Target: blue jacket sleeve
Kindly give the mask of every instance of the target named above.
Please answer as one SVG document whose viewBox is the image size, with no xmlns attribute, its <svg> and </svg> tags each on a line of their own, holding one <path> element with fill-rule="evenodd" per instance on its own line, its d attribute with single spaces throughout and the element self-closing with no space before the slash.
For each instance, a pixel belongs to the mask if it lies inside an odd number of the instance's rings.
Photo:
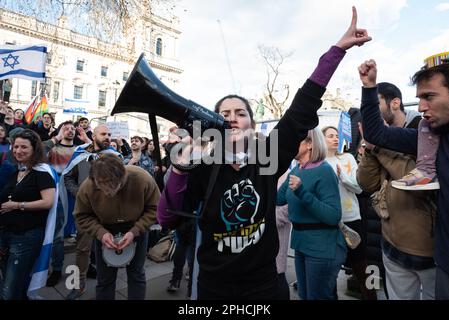
<svg viewBox="0 0 449 320">
<path fill-rule="evenodd" d="M 372 88 L 362 88 L 362 103 L 361 107 L 362 121 L 364 132 L 364 137 L 366 141 L 377 146 L 404 153 L 409 154 L 416 155 L 417 151 L 417 130 L 408 128 L 390 127 L 385 125 L 380 115 L 378 94 L 377 87 Z"/>
</svg>

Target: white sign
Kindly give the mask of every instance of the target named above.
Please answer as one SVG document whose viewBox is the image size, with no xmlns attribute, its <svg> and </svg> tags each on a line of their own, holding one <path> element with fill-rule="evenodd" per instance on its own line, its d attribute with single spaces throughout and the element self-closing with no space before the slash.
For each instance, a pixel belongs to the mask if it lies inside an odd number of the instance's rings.
<svg viewBox="0 0 449 320">
<path fill-rule="evenodd" d="M 109 128 L 111 132 L 111 138 L 113 139 L 122 138 L 128 140 L 129 138 L 129 130 L 128 123 L 126 122 L 107 122 L 106 124 Z"/>
<path fill-rule="evenodd" d="M 80 115 L 86 115 L 89 113 L 84 109 L 86 108 L 74 107 L 72 108 L 65 108 L 63 109 L 63 113 L 77 114 Z"/>
</svg>

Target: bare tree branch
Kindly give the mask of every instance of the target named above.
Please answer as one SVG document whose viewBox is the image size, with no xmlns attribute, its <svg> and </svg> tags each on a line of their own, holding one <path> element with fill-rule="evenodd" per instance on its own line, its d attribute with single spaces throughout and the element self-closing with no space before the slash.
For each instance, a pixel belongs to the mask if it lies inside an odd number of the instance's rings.
<svg viewBox="0 0 449 320">
<path fill-rule="evenodd" d="M 293 54 L 293 52 L 283 53 L 277 48 L 260 45 L 258 48 L 260 54 L 264 62 L 266 67 L 267 79 L 265 83 L 265 89 L 263 95 L 263 106 L 271 113 L 273 117 L 277 119 L 281 117 L 285 108 L 285 105 L 289 97 L 289 86 L 285 84 L 280 86 L 279 82 L 279 78 L 281 74 L 280 70 L 285 60 Z"/>
<path fill-rule="evenodd" d="M 25 15 L 37 17 L 37 19 L 48 23 L 55 24 L 60 17 L 64 15 L 69 18 L 70 28 L 75 31 L 84 34 L 96 37 L 104 41 L 111 42 L 117 42 L 128 35 L 130 31 L 138 20 L 155 12 L 160 13 L 171 12 L 179 0 L 23 0 L 19 1 L 15 0 L 0 0 L 0 7 Z"/>
</svg>

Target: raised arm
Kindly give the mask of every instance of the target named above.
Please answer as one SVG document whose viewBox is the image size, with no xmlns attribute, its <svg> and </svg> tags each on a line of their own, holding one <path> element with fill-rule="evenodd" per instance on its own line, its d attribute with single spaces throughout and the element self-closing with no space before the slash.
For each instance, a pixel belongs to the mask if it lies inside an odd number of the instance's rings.
<svg viewBox="0 0 449 320">
<path fill-rule="evenodd" d="M 174 210 L 182 210 L 183 206 L 184 197 L 187 187 L 188 174 L 182 174 L 172 171 L 168 179 L 164 189 L 161 195 L 159 203 L 157 209 L 157 220 L 161 226 L 170 228 L 176 225 L 179 216 L 173 213 L 167 211 L 167 209 Z"/>
<path fill-rule="evenodd" d="M 278 175 L 282 174 L 288 167 L 291 161 L 296 154 L 300 142 L 307 136 L 308 130 L 315 128 L 318 124 L 318 120 L 317 111 L 322 103 L 321 98 L 329 81 L 343 58 L 347 50 L 355 46 L 360 46 L 371 40 L 366 30 L 357 28 L 357 12 L 354 6 L 351 24 L 340 40 L 325 53 L 320 59 L 318 65 L 310 77 L 303 86 L 297 93 L 290 107 L 281 119 L 276 127 L 278 136 L 278 156 L 279 162 L 278 171 Z"/>
<path fill-rule="evenodd" d="M 362 121 L 364 132 L 364 136 L 365 140 L 377 146 L 408 154 L 417 154 L 417 129 L 412 129 L 386 126 L 383 121 L 380 114 L 378 93 L 377 86 L 377 68 L 375 60 L 367 60 L 359 68 L 359 75 L 363 85 L 362 92 L 362 103 L 361 107 Z"/>
</svg>

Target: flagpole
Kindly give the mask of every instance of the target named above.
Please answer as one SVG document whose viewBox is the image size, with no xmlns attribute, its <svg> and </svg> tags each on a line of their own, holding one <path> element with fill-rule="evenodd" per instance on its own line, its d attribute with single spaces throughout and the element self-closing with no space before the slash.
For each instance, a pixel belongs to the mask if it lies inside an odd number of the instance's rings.
<svg viewBox="0 0 449 320">
<path fill-rule="evenodd" d="M 46 81 L 44 80 L 45 81 L 41 81 L 42 86 L 41 87 L 40 98 L 40 102 L 42 102 L 42 99 L 44 95 L 46 87 Z M 40 111 L 40 116 L 42 119 L 43 113 L 42 108 L 40 108 L 39 113 Z"/>
</svg>

